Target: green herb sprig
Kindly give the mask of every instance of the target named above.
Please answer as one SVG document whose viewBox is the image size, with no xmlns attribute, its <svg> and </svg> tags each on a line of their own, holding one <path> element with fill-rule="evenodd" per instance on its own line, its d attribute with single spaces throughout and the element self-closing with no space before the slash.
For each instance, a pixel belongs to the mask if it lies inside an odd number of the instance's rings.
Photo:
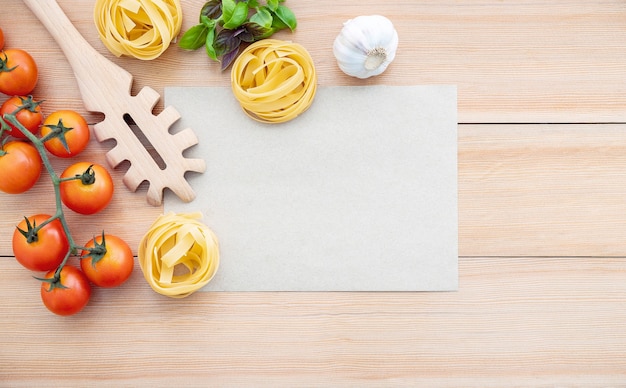
<svg viewBox="0 0 626 388">
<path fill-rule="evenodd" d="M 221 69 L 225 71 L 237 56 L 242 43 L 251 43 L 271 36 L 277 31 L 288 28 L 293 32 L 297 25 L 295 14 L 287 7 L 282 4 L 285 0 L 267 0 L 266 4 L 262 5 L 259 0 L 238 1 L 234 0 L 210 0 L 205 3 L 200 12 L 199 23 L 185 32 L 179 42 L 179 46 L 184 49 L 193 50 L 205 46 L 207 54 L 211 59 L 221 62 Z"/>
</svg>

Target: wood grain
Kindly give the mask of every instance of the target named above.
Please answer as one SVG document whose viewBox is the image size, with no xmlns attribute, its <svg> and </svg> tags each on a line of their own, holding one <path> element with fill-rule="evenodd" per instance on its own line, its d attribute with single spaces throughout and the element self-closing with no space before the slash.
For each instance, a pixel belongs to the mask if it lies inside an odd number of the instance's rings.
<svg viewBox="0 0 626 388">
<path fill-rule="evenodd" d="M 0 353 L 0 380 L 15 386 L 41 385 L 46 377 L 70 386 L 79 386 L 88 380 L 90 386 L 120 385 L 203 386 L 415 386 L 618 386 L 625 381 L 626 337 L 626 261 L 612 258 L 578 259 L 552 257 L 548 258 L 467 258 L 460 260 L 461 288 L 455 293 L 197 293 L 184 300 L 171 300 L 150 291 L 137 271 L 130 282 L 115 290 L 96 290 L 91 304 L 83 312 L 69 319 L 51 316 L 40 303 L 35 281 L 11 263 L 0 262 L 0 272 L 15 275 L 3 280 L 4 309 Z"/>
<path fill-rule="evenodd" d="M 459 243 L 461 256 L 626 256 L 626 162 L 626 126 L 622 124 L 608 125 L 461 125 L 459 134 Z"/>
<path fill-rule="evenodd" d="M 40 302 L 39 283 L 12 258 L 8 237 L 24 213 L 49 212 L 53 205 L 52 190 L 45 176 L 30 193 L 18 196 L 0 195 L 0 373 L 0 386 L 258 386 L 390 386 L 486 387 L 505 386 L 570 386 L 601 387 L 626 385 L 626 151 L 626 76 L 626 3 L 620 0 L 543 2 L 455 1 L 287 1 L 300 21 L 296 33 L 281 32 L 278 37 L 296 41 L 311 51 L 321 85 L 354 85 L 362 82 L 345 76 L 337 69 L 330 47 L 344 20 L 362 14 L 382 13 L 394 22 L 401 38 L 397 59 L 382 76 L 363 82 L 369 84 L 458 84 L 459 132 L 459 292 L 442 293 L 197 293 L 184 300 L 168 299 L 152 292 L 137 269 L 128 283 L 115 290 L 96 289 L 87 310 L 67 319 L 49 314 Z M 103 117 L 85 112 L 70 65 L 52 38 L 20 0 L 3 0 L 0 21 L 8 46 L 28 49 L 40 65 L 40 80 L 34 97 L 45 99 L 44 114 L 63 108 L 79 110 L 94 124 Z M 98 40 L 91 14 L 94 1 L 58 0 L 77 29 L 95 49 L 134 75 L 133 93 L 148 85 L 162 93 L 165 86 L 227 86 L 229 77 L 201 51 L 187 52 L 173 46 L 158 60 L 147 62 L 112 56 Z M 67 214 L 78 241 L 87 240 L 103 229 L 124 236 L 135 250 L 140 238 L 162 209 L 145 204 L 145 186 L 132 194 L 120 184 L 126 164 L 112 171 L 118 188 L 112 204 L 98 217 Z M 185 29 L 194 24 L 204 0 L 182 0 Z M 99 163 L 115 142 L 91 142 L 83 157 Z M 53 159 L 54 168 L 60 171 L 72 161 Z"/>
<path fill-rule="evenodd" d="M 278 37 L 296 41 L 306 47 L 314 59 L 321 85 L 349 85 L 363 82 L 344 75 L 337 67 L 331 49 L 333 40 L 345 20 L 361 14 L 376 13 L 384 14 L 394 22 L 400 37 L 399 55 L 386 73 L 366 82 L 385 84 L 457 84 L 459 89 L 459 119 L 461 123 L 514 122 L 626 122 L 624 113 L 626 81 L 622 73 L 626 38 L 626 29 L 623 20 L 626 4 L 620 0 L 609 0 L 590 2 L 565 0 L 557 2 L 534 0 L 513 3 L 493 1 L 404 1 L 377 4 L 373 2 L 294 1 L 289 5 L 297 15 L 299 24 L 295 33 L 281 32 Z M 221 72 L 218 64 L 210 62 L 203 51 L 185 52 L 174 45 L 161 57 L 149 64 L 132 58 L 117 58 L 108 52 L 97 36 L 92 17 L 93 1 L 59 0 L 59 3 L 77 28 L 93 47 L 134 75 L 136 91 L 145 86 L 153 86 L 160 94 L 164 86 L 228 86 L 228 77 Z M 67 62 L 53 39 L 19 0 L 4 0 L 1 22 L 5 29 L 14 25 L 27 26 L 30 34 L 7 34 L 7 44 L 27 48 L 42 65 L 42 83 L 37 92 L 45 91 L 51 107 L 70 105 L 81 108 L 77 87 Z M 183 0 L 183 30 L 196 23 L 203 0 Z"/>
<path fill-rule="evenodd" d="M 626 124 L 536 125 L 459 125 L 459 255 L 468 256 L 626 256 L 626 175 Z M 119 182 L 111 205 L 99 216 L 82 216 L 67 212 L 78 241 L 87 241 L 102 230 L 126 237 L 135 251 L 142 236 L 162 210 L 146 204 L 142 192 L 131 193 L 122 185 L 119 171 L 113 171 L 115 182 Z M 54 202 L 48 178 L 44 176 L 31 192 L 18 196 L 0 193 L 0 201 L 15 205 L 1 210 L 0 229 L 4 235 L 10 235 L 26 210 L 33 214 L 52 210 Z M 103 163 L 102 154 L 106 151 L 105 146 L 92 141 L 88 152 L 95 157 L 93 161 Z M 10 239 L 0 239 L 0 253 L 11 256 Z M 54 159 L 60 172 L 70 161 Z M 129 208 L 138 209 L 132 212 L 123 211 Z M 16 209 L 25 209 L 18 214 Z"/>
</svg>

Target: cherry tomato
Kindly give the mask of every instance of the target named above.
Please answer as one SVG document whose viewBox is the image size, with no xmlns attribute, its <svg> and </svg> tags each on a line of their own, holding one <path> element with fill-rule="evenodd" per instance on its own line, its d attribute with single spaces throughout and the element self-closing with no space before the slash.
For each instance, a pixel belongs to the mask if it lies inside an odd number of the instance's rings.
<svg viewBox="0 0 626 388">
<path fill-rule="evenodd" d="M 0 148 L 0 190 L 6 193 L 13 194 L 23 193 L 33 187 L 40 177 L 42 169 L 42 160 L 37 150 L 32 144 L 22 141 L 9 141 Z"/>
<path fill-rule="evenodd" d="M 41 297 L 44 304 L 48 310 L 58 315 L 66 316 L 75 314 L 82 310 L 88 303 L 91 295 L 91 288 L 88 280 L 84 274 L 77 268 L 69 265 L 65 265 L 60 272 L 58 281 L 54 281 L 51 283 L 43 281 L 41 285 Z M 52 270 L 45 275 L 44 279 L 53 279 L 56 271 Z"/>
<path fill-rule="evenodd" d="M 93 164 L 86 162 L 77 162 L 68 167 L 60 176 L 62 180 L 60 187 L 61 200 L 70 209 L 78 213 L 87 215 L 96 213 L 104 209 L 110 202 L 112 198 L 114 190 L 114 185 L 111 177 L 106 168 L 98 164 Z M 77 179 L 65 180 L 72 177 L 78 177 Z"/>
<path fill-rule="evenodd" d="M 35 61 L 29 53 L 20 49 L 5 49 L 0 54 L 0 92 L 12 96 L 18 96 L 29 95 L 36 86 L 38 78 L 38 69 Z"/>
<path fill-rule="evenodd" d="M 20 222 L 14 232 L 12 240 L 12 246 L 14 255 L 18 262 L 28 269 L 34 271 L 45 271 L 56 269 L 62 262 L 69 250 L 69 244 L 60 220 L 56 219 L 46 225 L 35 233 L 35 228 L 51 217 L 45 214 L 38 214 L 33 216 L 26 218 Z"/>
<path fill-rule="evenodd" d="M 116 236 L 107 234 L 92 240 L 84 245 L 89 250 L 83 250 L 81 256 L 80 267 L 90 281 L 98 286 L 107 288 L 116 287 L 124 283 L 130 276 L 134 267 L 134 260 L 132 251 L 128 244 L 120 238 Z"/>
<path fill-rule="evenodd" d="M 44 146 L 50 153 L 58 157 L 66 158 L 75 156 L 84 150 L 88 143 L 90 138 L 90 131 L 87 123 L 83 116 L 76 112 L 71 110 L 60 110 L 54 112 L 46 117 L 41 128 L 41 135 L 43 139 L 52 132 L 58 133 L 60 137 L 55 137 L 45 141 Z M 61 139 L 65 139 L 65 145 Z"/>
<path fill-rule="evenodd" d="M 31 96 L 26 97 L 14 96 L 6 100 L 0 107 L 0 116 L 13 113 L 18 109 L 23 108 L 16 113 L 17 120 L 29 131 L 34 134 L 37 134 L 44 118 L 41 111 L 40 102 L 34 100 Z M 7 121 L 7 124 L 12 128 L 7 133 L 14 137 L 24 139 L 27 137 L 17 128 Z"/>
</svg>

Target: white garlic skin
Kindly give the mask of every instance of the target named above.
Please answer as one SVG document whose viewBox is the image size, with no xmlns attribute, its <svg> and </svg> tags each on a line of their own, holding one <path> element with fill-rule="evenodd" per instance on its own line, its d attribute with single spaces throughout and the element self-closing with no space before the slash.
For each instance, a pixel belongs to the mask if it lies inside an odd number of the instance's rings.
<svg viewBox="0 0 626 388">
<path fill-rule="evenodd" d="M 344 23 L 342 30 L 335 40 L 333 46 L 333 52 L 340 69 L 348 75 L 363 79 L 381 74 L 393 60 L 395 57 L 398 44 L 398 35 L 391 21 L 386 17 L 379 15 L 359 16 Z"/>
</svg>

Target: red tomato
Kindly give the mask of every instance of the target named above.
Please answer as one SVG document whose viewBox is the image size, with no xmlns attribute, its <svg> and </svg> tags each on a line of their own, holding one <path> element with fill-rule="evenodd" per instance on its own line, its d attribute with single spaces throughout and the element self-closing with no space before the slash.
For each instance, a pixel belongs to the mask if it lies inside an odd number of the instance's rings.
<svg viewBox="0 0 626 388">
<path fill-rule="evenodd" d="M 66 169 L 60 176 L 62 180 L 60 186 L 61 200 L 70 209 L 78 213 L 87 215 L 96 213 L 104 209 L 110 202 L 112 198 L 114 190 L 114 185 L 111 177 L 106 168 L 98 164 L 91 164 L 87 162 L 77 162 Z M 77 179 L 65 180 L 72 177 L 78 177 Z"/>
<path fill-rule="evenodd" d="M 4 47 L 5 40 L 4 39 L 4 35 L 2 30 L 0 27 L 0 49 L 1 51 Z"/>
<path fill-rule="evenodd" d="M 112 235 L 104 235 L 98 239 L 94 239 L 84 245 L 88 250 L 82 250 L 80 265 L 82 270 L 90 281 L 99 286 L 109 288 L 118 286 L 125 282 L 130 276 L 134 267 L 134 259 L 132 251 L 128 244 L 119 237 Z"/>
<path fill-rule="evenodd" d="M 24 219 L 18 225 L 13 235 L 12 242 L 13 253 L 18 262 L 28 269 L 34 271 L 47 271 L 55 269 L 59 266 L 69 251 L 69 244 L 60 220 L 56 219 L 44 226 L 35 233 L 35 229 L 45 221 L 51 217 L 45 214 L 39 214 Z"/>
<path fill-rule="evenodd" d="M 5 101 L 0 107 L 0 116 L 14 113 L 17 109 L 22 108 L 15 114 L 18 121 L 29 131 L 34 134 L 38 132 L 44 118 L 41 111 L 40 102 L 34 100 L 31 96 L 26 97 L 14 96 Z M 17 128 L 7 121 L 7 124 L 12 128 L 7 133 L 14 137 L 23 139 L 28 138 Z"/>
<path fill-rule="evenodd" d="M 61 270 L 57 281 L 49 282 L 43 281 L 41 285 L 41 297 L 46 308 L 55 314 L 65 316 L 75 314 L 82 310 L 87 304 L 91 295 L 91 288 L 85 275 L 77 268 L 66 264 Z M 53 279 L 56 271 L 52 270 L 45 275 L 44 279 Z"/>
<path fill-rule="evenodd" d="M 36 86 L 38 78 L 38 69 L 36 63 L 30 54 L 23 50 L 19 49 L 7 49 L 0 52 L 0 92 L 12 96 L 18 96 L 29 95 Z"/>
<path fill-rule="evenodd" d="M 37 150 L 32 144 L 22 141 L 9 141 L 0 148 L 0 190 L 6 193 L 13 194 L 23 193 L 33 187 L 40 177 L 42 168 L 42 160 Z"/>
<path fill-rule="evenodd" d="M 57 133 L 59 137 L 54 137 L 45 141 L 44 146 L 53 155 L 64 158 L 76 156 L 86 148 L 90 138 L 90 131 L 87 123 L 83 116 L 76 112 L 71 110 L 59 110 L 51 114 L 46 117 L 41 128 L 41 134 L 42 138 L 46 138 L 52 132 Z"/>
</svg>

